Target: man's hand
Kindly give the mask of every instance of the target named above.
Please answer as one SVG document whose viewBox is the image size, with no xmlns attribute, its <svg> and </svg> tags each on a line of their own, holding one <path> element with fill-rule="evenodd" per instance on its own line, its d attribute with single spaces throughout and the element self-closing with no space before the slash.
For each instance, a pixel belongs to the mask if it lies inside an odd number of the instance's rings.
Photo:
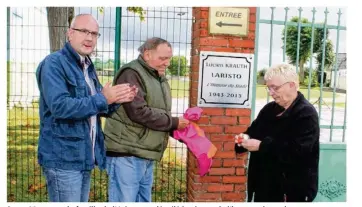
<svg viewBox="0 0 362 207">
<path fill-rule="evenodd" d="M 188 120 L 183 118 L 184 117 L 179 117 L 179 119 L 178 128 L 176 129 L 181 130 L 185 128 L 186 128 L 189 123 L 189 121 Z"/>
<path fill-rule="evenodd" d="M 129 84 L 120 84 L 113 86 L 109 85 L 112 83 L 110 82 L 109 82 L 103 87 L 102 92 L 102 93 L 105 97 L 107 101 L 107 104 L 117 103 L 121 103 L 125 102 L 132 101 L 137 91 L 137 89 L 135 89 L 129 86 Z"/>
<path fill-rule="evenodd" d="M 130 86 L 130 91 L 122 96 L 122 97 L 117 100 L 116 103 L 122 104 L 121 103 L 129 102 L 133 101 L 133 100 L 137 94 L 138 92 L 138 88 L 136 86 L 132 86 L 131 88 Z M 122 85 L 121 83 L 120 85 Z"/>
<path fill-rule="evenodd" d="M 259 148 L 261 141 L 256 139 L 246 139 L 245 141 L 245 139 L 241 142 L 241 146 L 248 150 L 249 151 L 258 151 L 259 149 Z"/>
</svg>

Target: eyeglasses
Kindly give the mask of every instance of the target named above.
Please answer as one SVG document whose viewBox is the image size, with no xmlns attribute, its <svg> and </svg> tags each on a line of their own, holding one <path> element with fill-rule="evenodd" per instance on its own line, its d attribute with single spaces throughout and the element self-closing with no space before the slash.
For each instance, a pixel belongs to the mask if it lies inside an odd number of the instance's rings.
<svg viewBox="0 0 362 207">
<path fill-rule="evenodd" d="M 291 83 L 289 82 L 285 82 L 285 83 L 279 86 L 267 87 L 266 88 L 266 89 L 269 93 L 271 91 L 276 92 L 283 86 L 288 83 Z"/>
<path fill-rule="evenodd" d="M 97 32 L 93 32 L 85 29 L 82 29 L 70 28 L 76 31 L 80 32 L 85 35 L 88 36 L 90 33 L 93 38 L 98 38 L 102 35 L 101 34 Z"/>
</svg>

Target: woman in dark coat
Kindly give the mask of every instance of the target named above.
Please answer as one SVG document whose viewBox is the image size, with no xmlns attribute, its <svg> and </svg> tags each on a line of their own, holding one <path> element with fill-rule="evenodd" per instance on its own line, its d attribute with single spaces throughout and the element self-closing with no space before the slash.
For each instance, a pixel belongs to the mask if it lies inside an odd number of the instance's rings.
<svg viewBox="0 0 362 207">
<path fill-rule="evenodd" d="M 249 135 L 249 139 L 240 140 L 243 134 L 235 136 L 235 150 L 237 153 L 250 152 L 250 156 L 248 172 L 248 201 L 263 202 L 310 202 L 316 197 L 318 186 L 319 144 L 319 140 L 320 130 L 318 120 L 318 115 L 313 105 L 309 103 L 299 91 L 299 83 L 298 76 L 289 64 L 280 64 L 269 69 L 264 76 L 266 81 L 267 90 L 274 100 L 262 108 L 258 116 L 244 134 Z"/>
</svg>

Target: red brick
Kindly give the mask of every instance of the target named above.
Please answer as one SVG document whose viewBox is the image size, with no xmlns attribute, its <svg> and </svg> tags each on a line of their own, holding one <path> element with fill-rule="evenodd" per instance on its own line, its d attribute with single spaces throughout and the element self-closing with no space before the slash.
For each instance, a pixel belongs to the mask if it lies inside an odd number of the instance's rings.
<svg viewBox="0 0 362 207">
<path fill-rule="evenodd" d="M 199 82 L 193 81 L 191 81 L 191 88 L 198 88 Z"/>
<path fill-rule="evenodd" d="M 237 184 L 245 183 L 246 181 L 246 176 L 223 176 L 222 182 L 225 183 L 239 183 Z"/>
<path fill-rule="evenodd" d="M 192 56 L 191 60 L 191 64 L 193 64 L 197 66 L 198 66 L 200 58 L 199 56 Z"/>
<path fill-rule="evenodd" d="M 235 185 L 235 191 L 246 191 L 246 185 L 244 184 L 240 184 L 242 185 Z"/>
<path fill-rule="evenodd" d="M 256 21 L 256 15 L 254 14 L 250 14 L 249 19 L 250 24 L 251 23 L 255 23 Z"/>
<path fill-rule="evenodd" d="M 200 38 L 200 45 L 203 46 L 209 45 L 210 46 L 225 46 L 229 45 L 229 41 L 226 39 L 214 39 L 208 38 L 202 37 L 204 38 Z"/>
<path fill-rule="evenodd" d="M 225 141 L 227 142 L 232 141 L 233 143 L 234 139 L 234 136 L 236 135 L 232 135 L 218 134 L 213 134 L 210 136 L 210 140 L 214 142 L 215 141 Z"/>
<path fill-rule="evenodd" d="M 214 47 L 214 50 L 212 51 L 219 52 L 235 52 L 235 49 L 234 48 L 222 47 Z"/>
<path fill-rule="evenodd" d="M 210 46 L 202 46 L 204 47 L 200 47 L 200 52 L 203 51 L 214 51 L 214 47 Z"/>
<path fill-rule="evenodd" d="M 200 183 L 195 183 L 191 181 L 192 182 L 188 182 L 188 187 L 192 189 L 190 190 L 197 191 L 206 191 L 207 189 L 207 185 Z"/>
<path fill-rule="evenodd" d="M 199 19 L 201 19 L 201 13 L 199 9 L 195 9 L 195 12 L 193 16 L 196 20 Z"/>
<path fill-rule="evenodd" d="M 232 141 L 227 141 L 229 142 L 224 142 L 223 149 L 223 151 L 234 151 L 235 145 L 236 144 Z"/>
<path fill-rule="evenodd" d="M 194 193 L 193 196 L 193 197 L 194 200 L 192 200 L 196 202 L 201 201 L 221 201 L 221 194 L 219 193 Z M 213 192 L 217 192 L 219 191 L 215 191 Z"/>
<path fill-rule="evenodd" d="M 199 73 L 197 72 L 192 72 L 191 75 L 191 81 L 197 81 L 199 78 Z"/>
<path fill-rule="evenodd" d="M 192 88 L 190 92 L 190 96 L 193 97 L 197 98 L 198 92 L 197 88 Z"/>
<path fill-rule="evenodd" d="M 236 157 L 236 153 L 233 151 L 217 151 L 214 157 L 217 158 L 234 158 Z"/>
<path fill-rule="evenodd" d="M 256 12 L 256 7 L 249 7 L 249 13 L 251 14 L 255 14 Z"/>
<path fill-rule="evenodd" d="M 201 19 L 208 19 L 209 17 L 209 12 L 204 10 L 205 11 L 201 11 L 201 17 L 200 15 Z"/>
<path fill-rule="evenodd" d="M 201 20 L 200 23 L 200 28 L 204 28 L 207 29 L 208 27 L 208 21 L 206 20 Z"/>
<path fill-rule="evenodd" d="M 210 133 L 221 133 L 223 131 L 223 127 L 221 126 L 201 126 L 203 125 L 199 126 L 205 131 L 203 132 Z"/>
<path fill-rule="evenodd" d="M 227 185 L 219 184 L 210 184 L 207 189 L 208 192 L 222 192 L 233 191 L 233 185 L 231 184 L 225 184 Z"/>
<path fill-rule="evenodd" d="M 215 116 L 211 118 L 211 124 L 213 124 L 218 125 L 216 124 L 225 125 L 232 125 L 236 124 L 237 121 L 236 117 L 220 116 Z"/>
<path fill-rule="evenodd" d="M 249 33 L 251 31 L 255 31 L 255 23 L 249 23 Z"/>
<path fill-rule="evenodd" d="M 223 201 L 242 201 L 243 199 L 243 194 L 239 192 L 240 193 L 222 193 L 222 195 L 221 196 Z"/>
<path fill-rule="evenodd" d="M 230 116 L 245 116 L 247 117 L 251 115 L 251 110 L 249 109 L 226 109 L 226 111 L 225 115 Z"/>
<path fill-rule="evenodd" d="M 223 142 L 211 142 L 214 144 L 218 151 L 222 151 L 223 147 Z"/>
<path fill-rule="evenodd" d="M 250 125 L 250 117 L 238 117 L 238 124 L 243 125 Z"/>
<path fill-rule="evenodd" d="M 235 174 L 235 168 L 211 168 L 209 172 L 209 175 L 231 175 Z"/>
<path fill-rule="evenodd" d="M 197 124 L 209 124 L 209 117 L 207 116 L 201 116 L 199 120 L 196 121 Z"/>
<path fill-rule="evenodd" d="M 254 48 L 254 41 L 248 40 L 234 39 L 229 41 L 230 47 L 235 47 L 250 48 Z M 200 37 L 200 45 L 202 41 Z"/>
<path fill-rule="evenodd" d="M 239 168 L 236 168 L 236 175 L 245 175 L 246 173 L 245 172 L 245 168 L 243 167 Z"/>
<path fill-rule="evenodd" d="M 247 130 L 247 126 L 225 126 L 225 133 L 229 133 L 238 134 L 245 132 Z"/>
<path fill-rule="evenodd" d="M 205 115 L 209 115 L 207 116 L 214 115 L 223 115 L 224 113 L 224 109 L 222 108 L 202 108 L 203 112 L 202 114 Z"/>
<path fill-rule="evenodd" d="M 223 162 L 223 167 L 243 167 L 245 163 L 246 162 L 242 159 L 224 159 Z"/>
<path fill-rule="evenodd" d="M 209 35 L 208 31 L 206 29 L 203 29 L 199 30 L 199 36 L 201 37 L 205 37 Z"/>
<path fill-rule="evenodd" d="M 204 177 L 200 177 L 200 182 L 203 183 L 221 183 L 222 179 L 221 176 L 202 176 Z"/>
</svg>

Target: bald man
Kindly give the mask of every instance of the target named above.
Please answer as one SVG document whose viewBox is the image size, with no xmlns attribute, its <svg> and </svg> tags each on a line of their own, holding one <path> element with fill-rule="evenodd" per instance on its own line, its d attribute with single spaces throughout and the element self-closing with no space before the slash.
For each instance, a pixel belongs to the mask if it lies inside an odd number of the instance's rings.
<svg viewBox="0 0 362 207">
<path fill-rule="evenodd" d="M 93 64 L 89 56 L 93 52 L 100 34 L 98 22 L 90 14 L 81 14 L 74 18 L 67 33 L 68 41 L 62 49 L 49 55 L 39 64 L 36 74 L 37 81 L 40 92 L 40 106 L 39 110 L 40 118 L 40 130 L 38 150 L 38 161 L 42 168 L 46 179 L 49 201 L 54 202 L 88 202 L 91 171 L 97 164 L 101 170 L 105 168 L 105 150 L 103 133 L 101 127 L 100 116 L 109 114 L 117 109 L 123 103 L 132 101 L 138 90 L 126 83 L 112 86 L 108 82 L 103 88 L 99 81 Z"/>
</svg>

